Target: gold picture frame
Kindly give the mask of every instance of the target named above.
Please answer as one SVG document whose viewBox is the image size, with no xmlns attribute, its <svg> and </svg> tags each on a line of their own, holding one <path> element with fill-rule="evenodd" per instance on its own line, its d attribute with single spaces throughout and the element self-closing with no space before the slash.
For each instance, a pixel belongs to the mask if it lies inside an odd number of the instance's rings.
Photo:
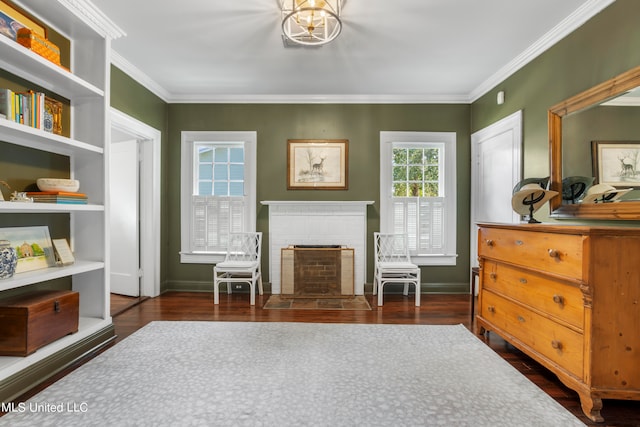
<svg viewBox="0 0 640 427">
<path fill-rule="evenodd" d="M 17 29 L 25 27 L 30 29 L 35 33 L 39 35 L 43 38 L 46 38 L 46 28 L 34 19 L 30 17 L 24 12 L 11 4 L 5 0 L 0 0 L 0 34 L 4 35 L 14 40 L 17 40 Z"/>
<path fill-rule="evenodd" d="M 321 190 L 348 190 L 348 140 L 344 139 L 289 139 L 287 143 L 287 189 L 292 190 L 302 189 Z"/>
<path fill-rule="evenodd" d="M 62 115 L 63 107 L 61 102 L 56 100 L 49 97 L 45 97 L 44 106 L 45 122 L 45 126 L 44 130 L 58 135 L 62 135 Z"/>
</svg>

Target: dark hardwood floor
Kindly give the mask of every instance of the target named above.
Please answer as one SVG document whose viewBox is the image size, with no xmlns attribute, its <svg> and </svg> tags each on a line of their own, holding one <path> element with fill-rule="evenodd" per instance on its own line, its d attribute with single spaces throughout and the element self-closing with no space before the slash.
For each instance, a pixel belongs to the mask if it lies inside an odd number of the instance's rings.
<svg viewBox="0 0 640 427">
<path fill-rule="evenodd" d="M 470 315 L 470 300 L 468 295 L 423 295 L 421 307 L 415 307 L 413 298 L 400 295 L 385 295 L 384 307 L 377 307 L 373 296 L 367 295 L 373 309 L 369 311 L 307 310 L 266 310 L 261 308 L 268 299 L 268 295 L 256 296 L 256 306 L 249 306 L 248 295 L 240 293 L 229 295 L 221 292 L 219 305 L 214 307 L 212 293 L 168 292 L 156 298 L 148 299 L 121 312 L 114 317 L 117 338 L 114 345 L 150 322 L 160 320 L 242 321 L 281 322 L 362 323 L 408 324 L 462 324 L 472 330 Z M 588 426 L 640 426 L 640 402 L 632 401 L 605 400 L 602 413 L 605 423 L 593 423 L 583 415 L 577 394 L 563 385 L 553 374 L 496 335 L 492 333 L 480 337 L 487 345 Z M 82 364 L 87 360 L 79 362 L 19 399 L 26 399 Z"/>
</svg>

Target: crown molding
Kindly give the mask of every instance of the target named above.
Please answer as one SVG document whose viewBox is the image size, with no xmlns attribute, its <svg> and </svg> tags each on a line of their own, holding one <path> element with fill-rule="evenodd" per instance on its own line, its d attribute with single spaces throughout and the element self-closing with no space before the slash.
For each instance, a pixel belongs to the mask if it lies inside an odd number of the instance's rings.
<svg viewBox="0 0 640 427">
<path fill-rule="evenodd" d="M 472 103 L 488 92 L 501 82 L 505 80 L 562 39 L 574 31 L 611 4 L 617 0 L 590 0 L 584 4 L 525 50 L 523 52 L 481 84 L 469 94 L 469 99 Z"/>
<path fill-rule="evenodd" d="M 89 24 L 90 24 L 92 28 L 103 36 L 107 37 L 113 40 L 126 35 L 126 33 L 120 28 L 91 2 L 87 0 L 56 0 L 62 5 Z"/>
<path fill-rule="evenodd" d="M 163 88 L 163 87 L 153 80 L 146 74 L 112 49 L 111 52 L 111 63 L 144 87 L 160 98 L 165 102 L 170 103 L 170 93 Z"/>
<path fill-rule="evenodd" d="M 337 94 L 319 95 L 315 94 L 299 95 L 226 95 L 202 94 L 193 96 L 185 95 L 173 96 L 169 98 L 168 103 L 244 103 L 267 104 L 464 104 L 469 102 L 468 97 L 464 95 L 381 95 Z"/>
</svg>

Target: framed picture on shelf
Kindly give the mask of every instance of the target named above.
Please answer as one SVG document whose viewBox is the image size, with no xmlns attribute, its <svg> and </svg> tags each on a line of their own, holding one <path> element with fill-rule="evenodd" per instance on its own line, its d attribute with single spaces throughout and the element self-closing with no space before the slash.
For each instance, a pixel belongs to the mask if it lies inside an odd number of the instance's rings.
<svg viewBox="0 0 640 427">
<path fill-rule="evenodd" d="M 36 226 L 34 227 L 16 227 L 0 228 L 0 240 L 8 240 L 16 250 L 18 259 L 15 274 L 52 267 L 56 266 L 54 251 L 48 228 L 47 226 Z"/>
<path fill-rule="evenodd" d="M 55 251 L 57 264 L 58 263 L 61 265 L 70 265 L 75 262 L 75 258 L 66 239 L 53 239 L 52 241 Z"/>
<path fill-rule="evenodd" d="M 347 190 L 348 186 L 348 140 L 336 139 L 300 140 L 287 140 L 287 189 Z"/>
<path fill-rule="evenodd" d="M 610 185 L 617 188 L 640 188 L 640 141 L 592 141 L 592 153 L 593 173 L 597 183 L 602 183 Z"/>
<path fill-rule="evenodd" d="M 4 0 L 0 0 L 0 34 L 8 37 L 15 41 L 17 37 L 17 31 L 21 28 L 29 28 L 35 33 L 46 39 L 46 28 L 40 24 L 26 14 Z"/>
</svg>

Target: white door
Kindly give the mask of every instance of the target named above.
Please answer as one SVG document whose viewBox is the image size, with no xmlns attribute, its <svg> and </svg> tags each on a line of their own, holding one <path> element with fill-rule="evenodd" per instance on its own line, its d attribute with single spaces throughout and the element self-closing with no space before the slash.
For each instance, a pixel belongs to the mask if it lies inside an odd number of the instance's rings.
<svg viewBox="0 0 640 427">
<path fill-rule="evenodd" d="M 139 174 L 138 143 L 135 139 L 126 141 L 112 142 L 111 147 L 110 195 L 111 199 L 110 232 L 111 260 L 110 280 L 112 293 L 130 296 L 140 296 L 140 279 L 139 274 L 140 268 L 139 235 Z"/>
<path fill-rule="evenodd" d="M 521 219 L 511 208 L 511 199 L 513 187 L 521 180 L 522 112 L 519 111 L 471 135 L 472 164 L 471 171 L 471 235 L 470 241 L 471 267 L 477 266 L 477 222 L 487 222 L 516 223 Z"/>
</svg>

